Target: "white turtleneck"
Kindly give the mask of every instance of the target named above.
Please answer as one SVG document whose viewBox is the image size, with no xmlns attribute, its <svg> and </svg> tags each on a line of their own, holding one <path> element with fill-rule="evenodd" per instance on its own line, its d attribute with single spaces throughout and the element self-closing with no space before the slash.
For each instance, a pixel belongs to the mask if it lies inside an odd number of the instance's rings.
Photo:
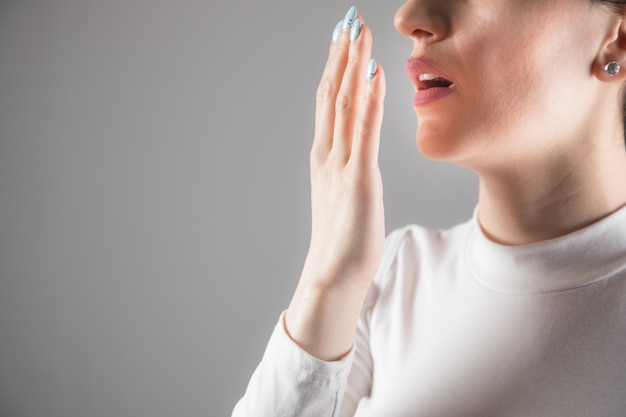
<svg viewBox="0 0 626 417">
<path fill-rule="evenodd" d="M 381 267 L 368 293 L 357 330 L 354 349 L 339 362 L 323 362 L 305 353 L 286 335 L 281 315 L 263 358 L 252 377 L 244 397 L 236 405 L 232 417 L 274 416 L 443 417 L 620 417 L 626 415 L 626 207 L 591 226 L 560 238 L 525 246 L 505 246 L 494 243 L 482 233 L 475 214 L 472 220 L 447 231 L 433 231 L 410 225 L 389 235 Z"/>
</svg>

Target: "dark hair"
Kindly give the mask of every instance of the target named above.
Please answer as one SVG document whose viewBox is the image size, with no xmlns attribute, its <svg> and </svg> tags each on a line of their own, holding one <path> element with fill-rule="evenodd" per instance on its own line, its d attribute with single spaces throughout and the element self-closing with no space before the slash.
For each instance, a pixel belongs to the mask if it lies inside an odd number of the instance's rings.
<svg viewBox="0 0 626 417">
<path fill-rule="evenodd" d="M 626 0 L 592 0 L 593 2 L 598 3 L 604 4 L 606 5 L 615 11 L 615 12 L 620 13 L 624 12 L 624 9 L 626 5 Z"/>
<path fill-rule="evenodd" d="M 622 15 L 626 14 L 626 0 L 592 0 L 593 3 L 604 5 L 617 14 Z M 624 123 L 624 128 L 625 136 L 624 140 L 626 145 L 626 93 L 622 93 L 622 112 Z"/>
</svg>

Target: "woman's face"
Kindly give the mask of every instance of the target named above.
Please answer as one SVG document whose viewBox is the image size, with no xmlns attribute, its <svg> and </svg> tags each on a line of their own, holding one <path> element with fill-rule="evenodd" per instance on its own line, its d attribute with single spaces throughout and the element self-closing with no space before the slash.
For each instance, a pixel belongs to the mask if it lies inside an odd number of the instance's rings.
<svg viewBox="0 0 626 417">
<path fill-rule="evenodd" d="M 399 32 L 413 40 L 411 59 L 421 59 L 408 71 L 418 90 L 415 106 L 418 117 L 417 145 L 428 158 L 447 160 L 476 167 L 535 161 L 562 147 L 575 145 L 571 142 L 593 123 L 594 107 L 607 93 L 604 86 L 593 74 L 598 63 L 598 56 L 617 20 L 609 11 L 586 0 L 409 0 L 396 12 L 395 25 Z M 423 66 L 422 61 L 433 66 L 453 82 L 450 91 L 438 81 L 418 81 L 427 77 L 423 72 L 434 72 Z"/>
</svg>

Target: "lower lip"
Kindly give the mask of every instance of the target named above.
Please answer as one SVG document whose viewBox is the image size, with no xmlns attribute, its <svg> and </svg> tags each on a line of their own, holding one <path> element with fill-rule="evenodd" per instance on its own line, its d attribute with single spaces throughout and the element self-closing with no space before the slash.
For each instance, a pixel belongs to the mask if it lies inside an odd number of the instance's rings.
<svg viewBox="0 0 626 417">
<path fill-rule="evenodd" d="M 454 92 L 454 86 L 449 87 L 436 87 L 424 90 L 418 90 L 415 95 L 413 102 L 414 106 L 423 106 L 437 101 L 446 97 Z"/>
</svg>

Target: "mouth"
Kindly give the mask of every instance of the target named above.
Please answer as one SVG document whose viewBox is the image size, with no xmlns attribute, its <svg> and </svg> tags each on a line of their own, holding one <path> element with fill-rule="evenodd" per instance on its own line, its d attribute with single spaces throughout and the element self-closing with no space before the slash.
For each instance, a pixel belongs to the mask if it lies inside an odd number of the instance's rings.
<svg viewBox="0 0 626 417">
<path fill-rule="evenodd" d="M 451 81 L 441 76 L 435 74 L 427 73 L 418 74 L 416 86 L 418 90 L 427 90 L 433 88 L 451 88 L 455 84 Z"/>
<path fill-rule="evenodd" d="M 409 59 L 406 63 L 406 71 L 418 90 L 424 90 L 432 88 L 449 88 L 454 85 L 454 83 L 449 76 L 439 69 L 427 62 L 421 59 Z"/>
<path fill-rule="evenodd" d="M 414 85 L 416 93 L 413 102 L 415 106 L 425 106 L 444 98 L 452 94 L 456 91 L 456 84 L 448 75 L 434 66 L 421 59 L 409 59 L 406 63 L 406 72 Z"/>
</svg>

